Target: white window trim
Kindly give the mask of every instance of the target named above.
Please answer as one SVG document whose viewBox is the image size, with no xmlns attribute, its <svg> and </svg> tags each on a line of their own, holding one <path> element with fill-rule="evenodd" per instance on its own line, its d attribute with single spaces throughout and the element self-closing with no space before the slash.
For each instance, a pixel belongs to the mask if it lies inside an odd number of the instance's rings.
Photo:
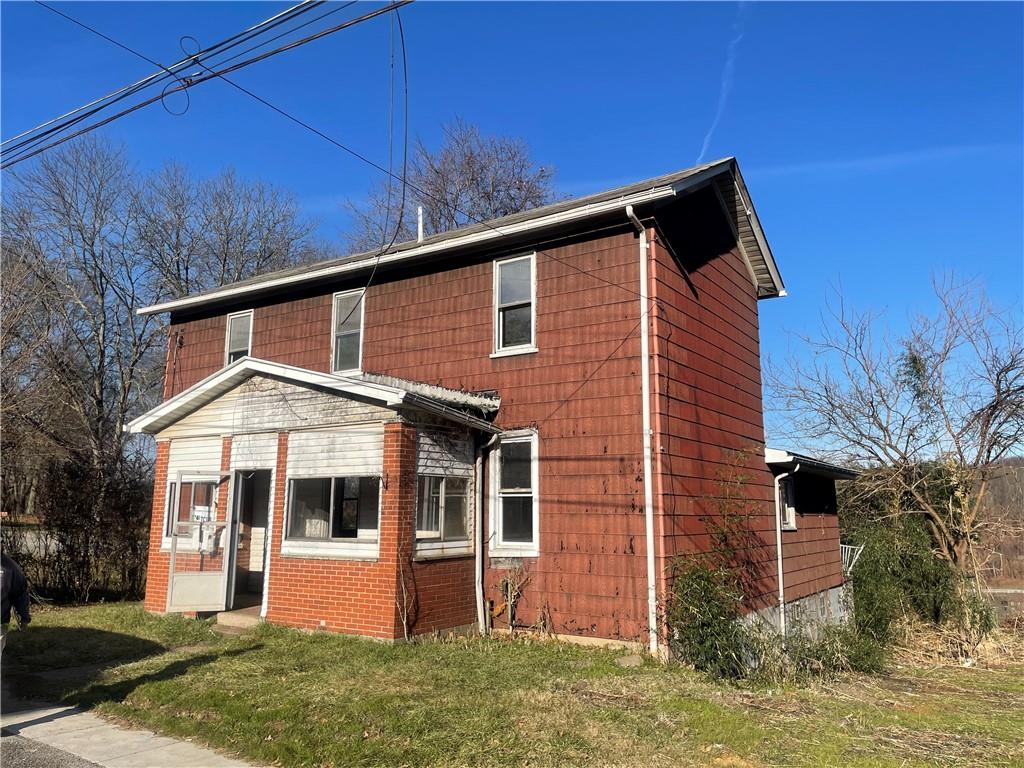
<svg viewBox="0 0 1024 768">
<path fill-rule="evenodd" d="M 254 324 L 254 310 L 248 310 L 228 314 L 226 323 L 224 353 L 224 365 L 228 364 L 231 351 L 230 348 L 230 340 L 231 322 L 233 318 L 249 315 L 249 331 L 246 356 L 252 356 L 252 344 Z"/>
<path fill-rule="evenodd" d="M 222 479 L 220 475 L 205 473 L 179 473 L 177 476 L 168 480 L 165 492 L 163 523 L 161 542 L 161 551 L 170 551 L 173 536 L 168 534 L 168 531 L 172 517 L 170 506 L 172 489 L 180 483 L 214 483 L 214 488 L 212 516 L 213 520 L 217 521 L 219 489 Z M 198 542 L 183 536 L 178 536 L 177 551 L 182 552 L 193 552 L 198 551 Z M 176 494 L 174 501 L 177 502 Z"/>
<path fill-rule="evenodd" d="M 362 370 L 363 347 L 365 331 L 366 290 L 361 288 L 333 293 L 332 300 L 330 358 L 329 365 L 332 373 L 346 375 L 359 374 Z M 362 294 L 359 304 L 359 340 L 358 363 L 357 368 L 335 370 L 335 351 L 337 335 L 337 304 L 340 297 L 349 296 L 355 294 Z"/>
<path fill-rule="evenodd" d="M 416 524 L 414 546 L 414 556 L 419 559 L 441 558 L 474 554 L 474 535 L 472 514 L 473 502 L 476 492 L 472 478 L 462 475 L 442 475 L 429 473 L 417 473 L 417 486 L 415 517 Z M 423 477 L 435 477 L 445 481 L 449 479 L 467 480 L 466 508 L 467 512 L 467 534 L 465 538 L 444 540 L 440 537 L 444 524 L 444 486 L 442 486 L 441 499 L 442 505 L 439 522 L 438 536 L 428 535 L 433 532 L 422 532 L 418 527 L 421 498 L 419 491 L 419 480 Z"/>
<path fill-rule="evenodd" d="M 533 510 L 533 530 L 531 542 L 504 542 L 502 535 L 502 519 L 499 489 L 500 455 L 500 445 L 490 454 L 489 481 L 489 555 L 493 557 L 539 557 L 540 511 L 539 476 L 539 434 L 533 430 L 516 430 L 502 433 L 501 442 L 529 441 L 531 445 L 531 475 Z"/>
<path fill-rule="evenodd" d="M 782 531 L 793 531 L 797 530 L 796 517 L 796 509 L 792 502 L 792 498 L 794 494 L 793 481 L 793 477 L 786 477 L 781 480 L 779 484 L 779 492 L 776 503 L 779 507 L 781 525 Z M 784 505 L 783 498 L 787 499 Z"/>
<path fill-rule="evenodd" d="M 494 358 L 535 353 L 539 350 L 536 345 L 537 333 L 537 292 L 536 269 L 536 252 L 506 258 L 498 259 L 493 262 L 492 290 L 492 307 L 493 351 L 490 357 Z M 500 314 L 499 310 L 500 288 L 500 265 L 526 259 L 530 260 L 531 286 L 531 339 L 529 343 L 513 346 L 501 346 Z"/>
<path fill-rule="evenodd" d="M 285 508 L 282 520 L 281 555 L 288 557 L 304 557 L 355 560 L 376 560 L 379 556 L 379 535 L 383 498 L 383 485 L 379 476 L 373 475 L 296 475 L 287 477 L 285 492 Z M 377 477 L 379 485 L 378 496 L 378 523 L 376 529 L 357 529 L 357 537 L 350 539 L 335 539 L 317 540 L 289 538 L 287 534 L 291 514 L 292 482 L 296 480 L 311 479 L 335 479 L 349 477 L 371 477 Z"/>
</svg>

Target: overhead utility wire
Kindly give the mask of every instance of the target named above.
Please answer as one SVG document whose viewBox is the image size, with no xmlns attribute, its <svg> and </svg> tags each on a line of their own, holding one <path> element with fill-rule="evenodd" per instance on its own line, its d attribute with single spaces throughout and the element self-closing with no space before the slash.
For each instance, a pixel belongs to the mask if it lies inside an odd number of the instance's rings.
<svg viewBox="0 0 1024 768">
<path fill-rule="evenodd" d="M 212 72 L 208 75 L 187 79 L 179 86 L 165 91 L 159 95 L 148 99 L 103 120 L 98 121 L 74 133 L 56 140 L 44 146 L 22 154 L 12 160 L 3 163 L 0 168 L 8 167 L 91 131 L 144 107 L 173 93 L 183 91 L 214 78 L 235 71 L 341 30 L 363 22 L 411 3 L 414 0 L 398 0 L 386 6 L 291 42 L 228 67 Z M 203 65 L 193 56 L 191 60 L 193 64 Z"/>
<path fill-rule="evenodd" d="M 402 182 L 421 195 L 464 216 L 469 220 L 499 234 L 505 234 L 501 229 L 451 205 L 404 178 L 397 177 L 392 171 L 342 143 L 308 123 L 273 104 L 252 91 L 229 79 L 225 75 L 242 66 L 242 64 L 219 71 L 214 71 L 195 84 L 217 77 L 277 113 L 359 160 L 392 178 Z M 557 262 L 586 276 L 639 297 L 641 293 L 622 284 L 607 279 L 578 267 L 544 250 L 538 252 Z M 413 0 L 402 0 L 352 21 L 355 23 L 410 3 Z M 651 298 L 650 303 L 655 306 L 659 300 Z M 378 254 L 377 259 L 378 263 L 383 254 Z M 316 36 L 322 36 L 325 32 Z"/>
<path fill-rule="evenodd" d="M 53 128 L 41 135 L 45 135 L 58 131 L 127 97 L 152 84 L 156 84 L 167 79 L 167 70 L 171 71 L 171 76 L 175 76 L 174 71 L 190 63 L 196 55 L 211 55 L 218 52 L 223 52 L 256 37 L 263 32 L 286 22 L 325 2 L 325 0 L 302 0 L 304 1 L 211 46 L 198 54 L 193 54 L 165 68 L 160 65 L 162 72 L 157 72 L 96 99 L 66 113 L 0 142 L 0 146 L 4 145 L 40 130 L 103 102 L 107 102 L 86 115 Z M 43 7 L 66 18 L 71 21 L 127 50 L 127 47 L 79 21 L 43 3 L 38 3 Z M 39 134 L 26 141 L 31 142 L 39 138 Z M 147 57 L 142 56 L 151 63 L 155 63 Z M 8 148 L 3 151 L 9 151 L 14 148 Z"/>
<path fill-rule="evenodd" d="M 403 80 L 403 155 L 399 209 L 394 233 L 388 243 L 383 242 L 387 237 L 391 212 L 392 178 L 397 178 L 392 171 L 394 107 L 394 34 L 392 26 L 389 55 L 390 63 L 388 130 L 388 167 L 385 171 L 388 175 L 388 189 L 381 248 L 361 295 L 360 302 L 374 279 L 381 256 L 393 247 L 400 233 L 404 220 L 407 191 L 407 172 L 409 139 L 408 102 L 408 65 L 404 31 L 399 9 L 395 8 L 396 15 L 402 52 Z M 156 64 L 144 54 L 65 14 L 59 13 L 70 21 L 144 60 Z M 292 33 L 299 29 L 353 4 L 356 0 L 347 3 L 312 20 L 308 21 L 254 47 L 261 47 L 286 34 Z M 219 75 L 204 64 L 195 59 L 196 64 L 236 87 L 240 87 L 225 77 Z M 248 50 L 218 63 L 218 67 L 248 52 Z M 346 321 L 354 313 L 359 301 L 342 321 Z M 191 36 L 181 38 L 182 43 Z M 40 5 L 47 6 L 38 0 Z"/>
</svg>

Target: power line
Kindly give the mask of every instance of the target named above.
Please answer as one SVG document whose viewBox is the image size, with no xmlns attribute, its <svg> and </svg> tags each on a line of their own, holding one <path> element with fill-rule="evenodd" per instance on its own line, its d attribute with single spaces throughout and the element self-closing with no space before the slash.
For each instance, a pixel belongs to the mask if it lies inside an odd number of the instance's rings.
<svg viewBox="0 0 1024 768">
<path fill-rule="evenodd" d="M 233 72 L 271 57 L 384 14 L 409 4 L 414 0 L 397 0 L 388 5 L 342 23 L 299 39 L 204 76 L 184 79 L 182 85 L 165 91 L 159 95 L 146 100 L 105 119 L 92 124 L 72 134 L 63 137 L 41 147 L 32 149 L 2 164 L 0 168 L 6 168 L 94 130 L 163 98 L 170 94 L 186 90 L 214 78 Z M 202 66 L 197 56 L 189 60 L 194 64 Z"/>
<path fill-rule="evenodd" d="M 400 233 L 404 218 L 407 186 L 408 136 L 408 64 L 404 32 L 399 9 L 395 8 L 395 15 L 397 19 L 402 53 L 404 99 L 403 104 L 403 116 L 404 120 L 402 184 L 398 216 L 394 234 L 388 243 L 383 242 L 360 298 L 360 303 L 374 278 L 382 255 L 394 245 Z M 390 77 L 388 129 L 388 192 L 382 238 L 386 240 L 391 210 L 391 181 L 394 176 L 391 166 L 393 149 L 394 97 L 394 35 L 393 27 L 390 37 Z M 68 15 L 51 8 L 40 0 L 35 0 L 38 4 L 55 12 L 68 20 L 130 53 L 157 66 L 163 67 L 144 54 L 75 19 Z M 220 66 L 256 48 L 261 47 L 281 37 L 353 4 L 353 0 L 344 5 L 303 24 L 293 28 L 219 63 Z M 237 88 L 241 87 L 211 69 L 196 58 L 197 65 Z M 342 322 L 347 321 L 359 305 L 357 301 Z"/>
<path fill-rule="evenodd" d="M 98 104 L 100 105 L 86 114 L 53 127 L 22 142 L 18 146 L 35 141 L 41 137 L 60 131 L 135 93 L 151 84 L 156 84 L 166 79 L 168 75 L 157 72 L 114 91 L 66 113 L 0 142 L 1 146 L 39 131 Z M 216 52 L 221 52 L 242 43 L 319 5 L 326 0 L 303 0 L 299 4 L 266 19 L 202 51 L 201 55 L 211 55 Z M 190 62 L 195 57 L 188 57 L 173 64 L 168 68 L 172 73 Z M 101 36 L 106 37 L 90 27 L 62 13 L 60 14 L 82 27 Z M 4 152 L 13 151 L 19 147 L 7 147 Z M 59 13 L 45 4 L 41 4 L 44 8 Z M 123 44 L 115 43 L 124 48 Z"/>
<path fill-rule="evenodd" d="M 270 102 L 247 88 L 226 77 L 231 72 L 280 52 L 347 27 L 410 3 L 413 0 L 399 0 L 388 6 L 321 32 L 227 68 L 216 71 L 211 70 L 198 60 L 193 62 L 209 71 L 206 76 L 191 82 L 186 88 L 217 77 L 282 116 L 366 164 L 411 188 L 422 196 L 450 209 L 477 224 L 500 234 L 504 234 L 499 228 L 466 212 L 435 196 L 403 177 L 398 177 L 392 170 L 381 165 L 292 114 Z M 546 251 L 538 250 L 537 252 L 586 276 L 639 297 L 641 293 L 620 283 L 614 282 L 580 268 Z M 10 164 L 20 161 L 102 125 L 156 100 L 152 99 L 102 122 L 25 156 L 18 158 Z M 398 227 L 390 245 L 378 254 L 373 270 L 375 272 L 381 256 L 393 246 L 399 231 Z M 656 299 L 649 299 L 652 305 L 658 304 Z"/>
</svg>

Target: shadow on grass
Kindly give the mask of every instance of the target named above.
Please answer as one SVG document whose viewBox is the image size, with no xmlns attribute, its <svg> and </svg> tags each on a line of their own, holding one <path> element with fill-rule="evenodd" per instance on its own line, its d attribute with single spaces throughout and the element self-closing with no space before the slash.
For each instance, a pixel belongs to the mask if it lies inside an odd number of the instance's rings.
<svg viewBox="0 0 1024 768">
<path fill-rule="evenodd" d="M 162 653 L 166 650 L 165 646 L 157 642 L 132 635 L 87 627 L 42 626 L 30 625 L 27 629 L 9 634 L 4 652 L 4 662 L 5 672 L 14 674 L 37 673 L 86 666 L 105 666 L 139 660 Z"/>
<path fill-rule="evenodd" d="M 106 672 L 115 667 L 158 657 L 172 650 L 160 643 L 127 634 L 86 627 L 57 627 L 43 626 L 12 633 L 8 636 L 3 661 L 3 681 L 5 689 L 17 699 L 35 702 L 59 702 L 88 708 L 107 701 L 115 702 L 124 701 L 138 686 L 172 679 L 196 667 L 211 663 L 221 658 L 237 656 L 261 648 L 260 644 L 220 651 L 213 649 L 207 652 L 169 661 L 158 669 L 149 669 L 141 674 L 107 683 L 103 682 Z"/>
</svg>

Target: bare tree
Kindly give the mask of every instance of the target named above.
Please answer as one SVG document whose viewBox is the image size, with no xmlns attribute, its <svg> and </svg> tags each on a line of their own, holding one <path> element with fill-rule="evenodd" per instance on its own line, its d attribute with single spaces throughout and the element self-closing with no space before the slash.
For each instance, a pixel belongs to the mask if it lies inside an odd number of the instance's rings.
<svg viewBox="0 0 1024 768">
<path fill-rule="evenodd" d="M 56 542 L 45 569 L 58 579 L 57 590 L 83 600 L 115 570 L 121 587 L 130 592 L 140 587 L 144 571 L 151 451 L 150 441 L 124 433 L 124 426 L 157 398 L 165 345 L 162 318 L 135 314 L 138 307 L 297 263 L 311 253 L 310 225 L 300 220 L 294 200 L 268 185 L 244 182 L 230 171 L 208 182 L 195 182 L 182 167 L 170 166 L 150 178 L 135 173 L 119 149 L 92 137 L 45 154 L 25 171 L 5 177 L 2 217 L 3 270 L 1 331 L 3 346 L 0 412 L 3 455 L 2 508 L 9 515 L 39 518 Z"/>
<path fill-rule="evenodd" d="M 949 277 L 933 283 L 940 308 L 935 315 L 917 317 L 905 335 L 886 334 L 879 314 L 854 312 L 840 300 L 817 338 L 805 338 L 808 362 L 769 370 L 770 402 L 775 403 L 792 432 L 870 471 L 862 485 L 866 493 L 880 493 L 895 500 L 894 513 L 923 515 L 939 555 L 967 573 L 979 568 L 974 545 L 987 526 L 982 506 L 991 478 L 1004 458 L 1019 454 L 1024 444 L 1024 337 L 1017 313 L 997 311 L 976 284 Z"/>
<path fill-rule="evenodd" d="M 394 179 L 386 180 L 372 190 L 365 206 L 350 201 L 348 206 L 353 222 L 347 243 L 352 251 L 372 250 L 387 243 L 399 226 L 398 241 L 412 239 L 416 235 L 417 206 L 423 206 L 425 235 L 430 235 L 470 224 L 520 212 L 549 203 L 554 199 L 552 168 L 535 164 L 527 144 L 520 139 L 483 135 L 477 126 L 457 119 L 444 127 L 444 140 L 440 148 L 433 152 L 420 139 L 415 143 L 410 160 L 404 212 L 399 216 L 401 182 Z"/>
<path fill-rule="evenodd" d="M 311 260 L 319 254 L 321 247 L 312 241 L 313 223 L 302 218 L 293 196 L 269 184 L 242 180 L 231 169 L 208 181 L 198 182 L 180 165 L 170 164 L 138 184 L 138 235 L 146 260 L 155 267 L 169 296 L 180 297 Z"/>
</svg>

